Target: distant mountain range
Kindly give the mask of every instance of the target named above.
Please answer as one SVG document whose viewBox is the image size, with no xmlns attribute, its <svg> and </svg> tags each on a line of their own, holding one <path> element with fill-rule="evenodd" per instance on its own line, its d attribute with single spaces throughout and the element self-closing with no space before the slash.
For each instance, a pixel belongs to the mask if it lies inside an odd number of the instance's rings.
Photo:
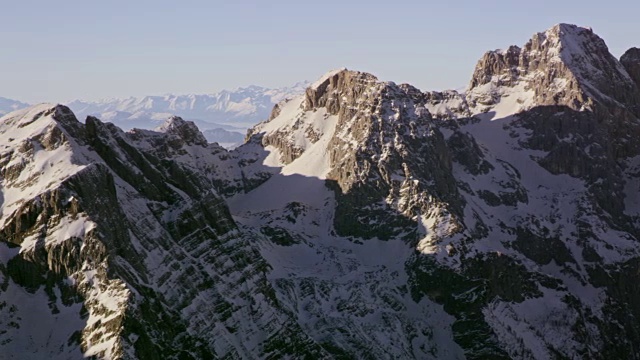
<svg viewBox="0 0 640 360">
<path fill-rule="evenodd" d="M 309 83 L 300 82 L 292 86 L 274 89 L 258 86 L 250 86 L 233 90 L 225 90 L 212 94 L 196 94 L 132 97 L 121 99 L 112 99 L 97 101 L 74 100 L 66 103 L 82 121 L 88 116 L 94 116 L 104 121 L 113 123 L 124 130 L 135 128 L 146 129 L 154 129 L 170 117 L 175 115 L 194 122 L 204 134 L 208 141 L 217 142 L 226 147 L 236 146 L 243 141 L 246 129 L 268 118 L 274 105 L 282 100 L 302 94 Z M 0 98 L 0 115 L 29 106 L 29 104 L 6 98 Z"/>
<path fill-rule="evenodd" d="M 29 104 L 14 100 L 2 97 L 0 97 L 0 116 L 16 110 L 24 108 L 29 106 Z"/>
<path fill-rule="evenodd" d="M 256 359 L 398 359 L 457 360 L 640 359 L 640 77 L 640 48 L 629 49 L 619 60 L 610 53 L 604 41 L 589 28 L 561 23 L 533 36 L 522 45 L 485 53 L 477 64 L 466 91 L 423 92 L 410 85 L 381 81 L 373 74 L 343 69 L 329 72 L 296 97 L 278 102 L 265 120 L 249 129 L 245 142 L 231 151 L 209 142 L 195 123 L 173 115 L 154 130 L 125 131 L 91 116 L 82 123 L 66 105 L 42 104 L 2 116 L 0 127 L 0 359 Z M 95 111 L 184 112 L 199 116 L 206 113 L 201 97 L 188 104 L 171 97 L 150 98 L 122 109 L 103 107 Z M 259 111 L 260 91 L 218 101 L 222 111 L 239 119 Z"/>
</svg>

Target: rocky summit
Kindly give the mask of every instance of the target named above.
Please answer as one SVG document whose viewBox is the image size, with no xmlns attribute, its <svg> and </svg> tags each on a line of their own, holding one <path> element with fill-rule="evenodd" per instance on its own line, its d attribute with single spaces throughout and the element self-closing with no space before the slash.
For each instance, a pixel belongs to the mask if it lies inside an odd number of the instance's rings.
<svg viewBox="0 0 640 360">
<path fill-rule="evenodd" d="M 91 116 L 81 124 L 67 106 L 41 104 L 4 115 L 0 123 L 0 359 L 640 359 L 640 72 L 640 52 L 634 47 L 618 60 L 610 54 L 605 42 L 590 29 L 562 23 L 533 36 L 526 44 L 488 52 L 479 60 L 466 91 L 423 92 L 411 85 L 380 81 L 372 74 L 344 69 L 329 72 L 299 95 L 277 103 L 269 118 L 250 129 L 244 144 L 231 151 L 209 143 L 194 123 L 174 116 L 155 130 L 124 130 Z"/>
</svg>

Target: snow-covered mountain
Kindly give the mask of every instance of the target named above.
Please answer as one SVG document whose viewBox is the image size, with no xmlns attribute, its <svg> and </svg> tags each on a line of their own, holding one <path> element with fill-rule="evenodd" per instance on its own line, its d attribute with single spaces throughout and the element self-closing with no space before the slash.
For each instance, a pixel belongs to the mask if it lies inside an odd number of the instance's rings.
<svg viewBox="0 0 640 360">
<path fill-rule="evenodd" d="M 94 102 L 75 100 L 66 104 L 80 117 L 110 113 L 122 119 L 125 113 L 131 116 L 139 115 L 158 121 L 152 114 L 171 114 L 187 119 L 196 119 L 210 123 L 233 124 L 237 127 L 251 127 L 257 122 L 267 118 L 274 104 L 282 100 L 302 93 L 309 83 L 302 82 L 289 87 L 273 89 L 257 86 L 252 86 L 230 90 L 226 90 L 213 94 L 203 94 L 132 97 L 124 99 L 112 99 Z M 203 131 L 209 129 L 202 127 Z M 167 119 L 164 115 L 162 120 Z"/>
<path fill-rule="evenodd" d="M 114 125 L 89 117 L 84 125 L 64 106 L 40 105 L 6 115 L 0 122 L 2 137 L 2 230 L 0 246 L 0 340 L 2 357 L 11 359 L 38 358 L 78 359 L 88 356 L 103 359 L 156 358 L 277 357 L 292 351 L 277 344 L 284 339 L 295 349 L 322 356 L 322 349 L 304 334 L 291 316 L 278 304 L 265 273 L 268 266 L 256 250 L 252 234 L 239 231 L 224 201 L 217 193 L 206 171 L 193 171 L 196 164 L 211 169 L 224 149 L 208 143 L 194 125 L 173 117 L 157 132 L 141 129 L 126 135 Z"/>
<path fill-rule="evenodd" d="M 53 358 L 214 358 L 627 359 L 640 359 L 640 168 L 640 84 L 637 77 L 640 59 L 632 48 L 619 62 L 591 29 L 561 24 L 534 36 L 524 46 L 486 53 L 478 63 L 466 92 L 422 92 L 411 85 L 380 81 L 370 74 L 342 69 L 327 73 L 300 95 L 277 103 L 266 120 L 250 129 L 246 143 L 232 151 L 208 142 L 194 123 L 174 116 L 155 130 L 123 130 L 92 117 L 80 124 L 66 106 L 41 105 L 9 114 L 0 120 L 1 215 L 0 220 L 0 352 L 10 358 Z"/>
<path fill-rule="evenodd" d="M 173 116 L 178 116 L 196 123 L 210 142 L 217 142 L 226 147 L 234 147 L 242 143 L 247 129 L 268 117 L 274 105 L 283 100 L 302 94 L 309 83 L 300 81 L 292 86 L 275 89 L 258 86 L 250 86 L 233 90 L 224 90 L 215 94 L 150 96 L 94 101 L 73 100 L 66 103 L 80 120 L 84 120 L 87 116 L 94 116 L 106 122 L 111 122 L 126 131 L 135 128 L 146 129 L 154 129 Z M 0 115 L 29 106 L 29 104 L 0 97 Z"/>
<path fill-rule="evenodd" d="M 75 100 L 66 104 L 81 118 L 91 115 L 113 123 L 126 130 L 136 127 L 146 129 L 153 129 L 169 117 L 175 115 L 195 122 L 201 130 L 217 130 L 209 134 L 210 141 L 229 143 L 223 139 L 232 135 L 237 137 L 237 134 L 229 134 L 220 130 L 232 131 L 238 133 L 243 137 L 246 129 L 267 118 L 275 104 L 283 100 L 303 93 L 308 83 L 301 82 L 289 87 L 273 89 L 256 86 L 252 86 L 230 90 L 225 90 L 214 94 L 150 96 L 115 99 L 93 102 Z M 219 139 L 215 136 L 220 134 L 223 138 Z"/>
</svg>

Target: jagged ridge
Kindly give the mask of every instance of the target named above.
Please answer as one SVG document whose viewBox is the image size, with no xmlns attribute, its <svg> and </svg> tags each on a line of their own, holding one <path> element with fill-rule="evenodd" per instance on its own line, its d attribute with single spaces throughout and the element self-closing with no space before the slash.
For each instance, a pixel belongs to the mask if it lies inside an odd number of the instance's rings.
<svg viewBox="0 0 640 360">
<path fill-rule="evenodd" d="M 47 355 L 77 354 L 76 342 L 84 354 L 108 357 L 221 357 L 521 358 L 638 358 L 640 294 L 636 286 L 640 265 L 640 209 L 638 205 L 637 86 L 633 81 L 634 51 L 617 62 L 592 30 L 563 24 L 536 35 L 523 47 L 487 53 L 479 63 L 467 92 L 423 93 L 410 85 L 382 82 L 370 74 L 342 69 L 326 74 L 302 95 L 277 105 L 269 119 L 252 129 L 245 144 L 232 153 L 206 142 L 193 124 L 174 117 L 159 132 L 140 130 L 125 133 L 92 117 L 80 126 L 67 109 L 59 107 L 5 120 L 12 128 L 28 127 L 53 114 L 39 129 L 20 138 L 27 146 L 9 145 L 3 158 L 3 189 L 24 184 L 23 179 L 46 168 L 41 156 L 63 148 L 73 171 L 58 174 L 50 186 L 30 194 L 17 212 L 9 208 L 9 225 L 3 228 L 3 243 L 19 243 L 22 249 L 0 252 L 2 294 L 17 294 L 18 285 L 36 292 L 43 287 L 51 306 L 68 314 L 87 308 L 89 327 L 79 324 L 71 342 Z M 115 309 L 103 294 L 118 294 Z M 75 229 L 74 234 L 58 234 L 60 228 Z M 44 247 L 30 234 L 43 234 Z M 25 316 L 18 308 L 8 319 Z M 18 306 L 21 299 L 10 298 L 10 305 Z M 82 226 L 65 226 L 79 220 Z"/>
<path fill-rule="evenodd" d="M 245 201 L 232 202 L 231 211 L 252 226 L 261 225 L 278 245 L 261 250 L 272 260 L 285 233 L 288 245 L 302 251 L 307 247 L 316 249 L 337 236 L 342 241 L 355 241 L 365 249 L 376 248 L 379 238 L 417 249 L 402 256 L 414 301 L 427 298 L 438 303 L 455 318 L 452 328 L 454 338 L 469 358 L 636 357 L 634 340 L 621 342 L 616 339 L 633 337 L 638 321 L 620 318 L 620 313 L 638 313 L 634 300 L 639 294 L 622 284 L 634 283 L 638 256 L 638 227 L 634 194 L 638 149 L 636 145 L 638 90 L 627 70 L 607 50 L 605 43 L 589 29 L 562 24 L 535 36 L 523 47 L 487 53 L 479 63 L 467 93 L 422 93 L 411 86 L 380 82 L 370 74 L 343 70 L 327 74 L 299 98 L 277 106 L 269 120 L 251 130 L 247 149 L 262 144 L 264 153 L 254 161 L 272 166 L 270 179 L 245 196 Z M 319 175 L 333 192 L 323 205 L 306 194 L 280 192 L 275 197 L 286 198 L 253 212 L 248 204 L 266 196 L 262 188 L 273 192 L 293 174 Z M 294 225 L 328 217 L 336 233 L 318 235 L 311 225 Z M 303 166 L 315 154 L 327 154 L 320 175 Z M 349 262 L 361 272 L 364 262 L 324 252 L 326 261 Z M 283 221 L 291 206 L 309 208 L 291 225 Z M 302 286 L 295 275 L 277 275 L 290 286 Z M 322 316 L 310 310 L 299 310 L 299 318 Z M 310 294 L 306 301 L 320 301 L 318 295 Z M 608 326 L 611 321 L 625 324 L 620 327 Z M 310 332 L 323 331 L 307 323 Z M 346 253 L 354 250 L 343 244 Z"/>
</svg>

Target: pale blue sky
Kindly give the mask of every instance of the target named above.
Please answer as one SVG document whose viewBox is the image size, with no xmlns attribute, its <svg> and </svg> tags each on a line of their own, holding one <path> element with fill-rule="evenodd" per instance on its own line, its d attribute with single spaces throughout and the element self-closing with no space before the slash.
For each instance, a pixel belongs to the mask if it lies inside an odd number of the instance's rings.
<svg viewBox="0 0 640 360">
<path fill-rule="evenodd" d="M 466 86 L 476 62 L 486 50 L 524 44 L 534 32 L 542 31 L 561 21 L 590 27 L 606 41 L 612 53 L 618 57 L 630 46 L 640 46 L 640 1 L 496 1 L 416 1 L 357 1 L 341 0 L 307 1 L 297 0 L 174 1 L 0 0 L 0 96 L 31 102 L 105 98 L 174 93 L 204 93 L 253 84 L 274 87 L 289 85 L 302 80 L 313 80 L 332 68 L 344 67 L 371 72 L 383 80 L 410 83 L 425 91 Z"/>
</svg>

